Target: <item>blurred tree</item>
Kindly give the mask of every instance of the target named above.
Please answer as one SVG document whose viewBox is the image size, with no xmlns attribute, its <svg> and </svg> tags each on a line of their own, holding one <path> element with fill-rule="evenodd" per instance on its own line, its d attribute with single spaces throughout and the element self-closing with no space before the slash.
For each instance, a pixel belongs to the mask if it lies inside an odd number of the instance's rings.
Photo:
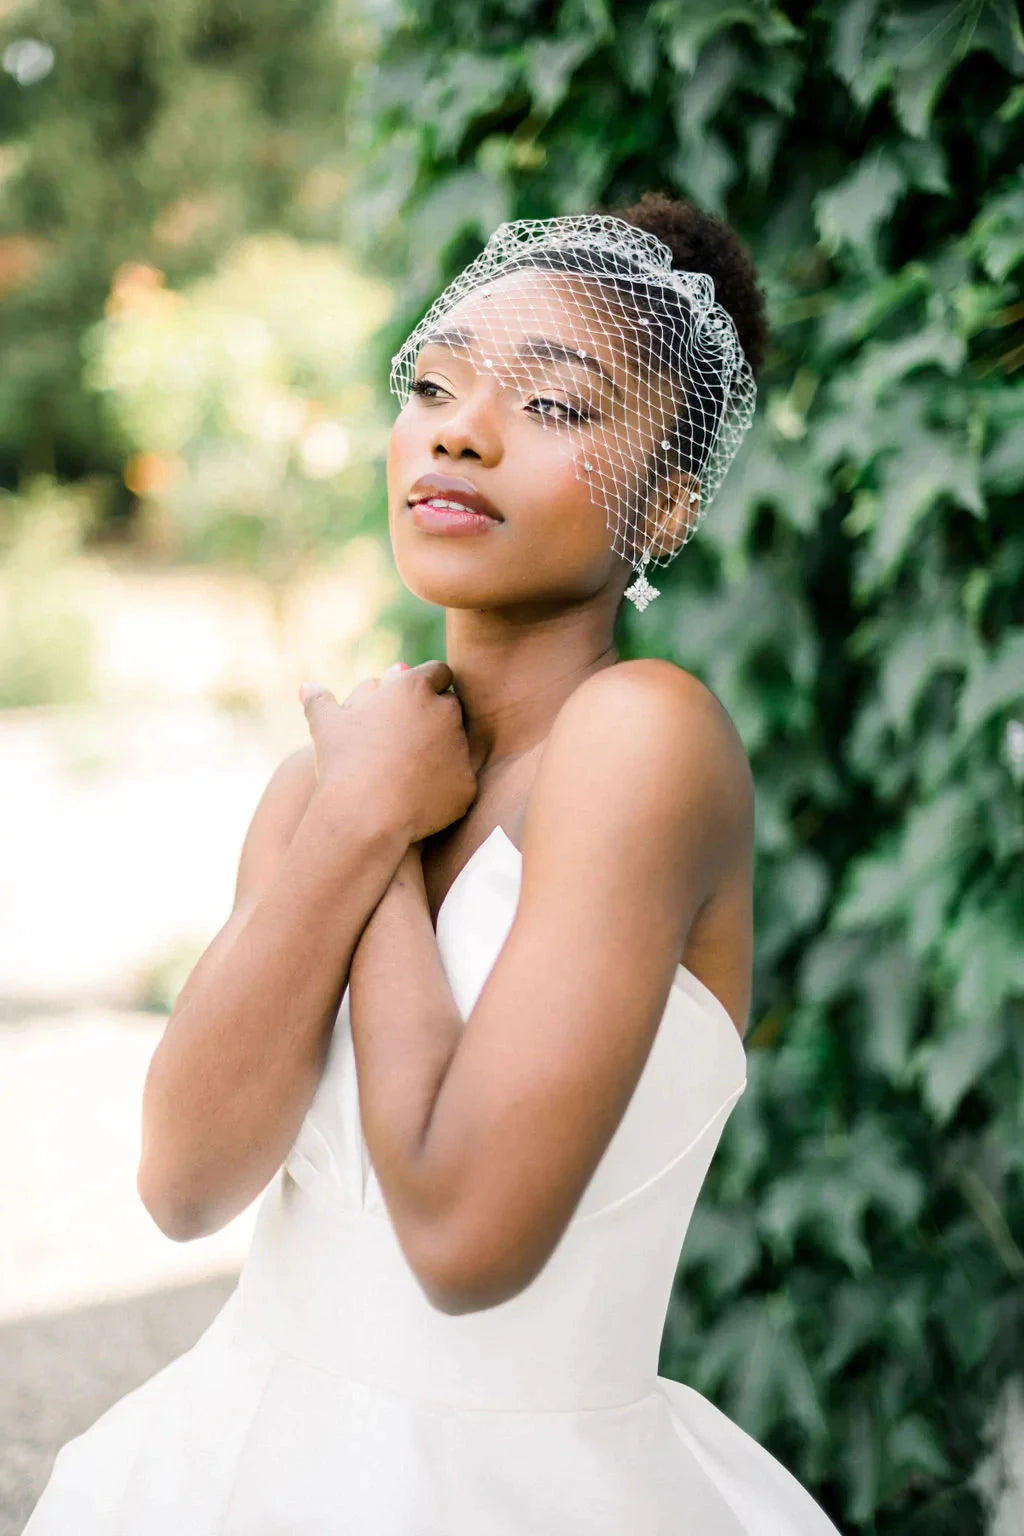
<svg viewBox="0 0 1024 1536">
<path fill-rule="evenodd" d="M 349 240 L 401 280 L 402 307 L 381 339 L 380 370 L 429 302 L 501 220 L 624 205 L 650 186 L 674 191 L 726 216 L 754 250 L 776 327 L 755 425 L 707 522 L 682 558 L 658 574 L 664 596 L 641 616 L 623 607 L 621 651 L 671 656 L 703 677 L 730 711 L 748 746 L 757 786 L 756 972 L 749 1087 L 730 1123 L 687 1243 L 663 1345 L 663 1368 L 705 1391 L 795 1469 L 846 1527 L 889 1536 L 970 1536 L 985 1518 L 1024 1521 L 1024 1510 L 998 1515 L 998 1460 L 985 1429 L 1024 1368 L 1024 528 L 1021 523 L 1024 204 L 1024 38 L 1011 0 L 824 0 L 816 6 L 706 0 L 565 0 L 557 6 L 396 0 L 376 8 L 376 63 L 363 77 L 356 158 L 366 173 L 347 204 Z M 443 653 L 443 614 L 407 596 L 400 609 L 407 660 Z M 985 1500 L 977 1470 L 988 1453 Z"/>
<path fill-rule="evenodd" d="M 377 517 L 375 457 L 386 441 L 385 417 L 366 380 L 365 339 L 390 306 L 390 288 L 355 271 L 336 244 L 303 242 L 278 234 L 247 237 L 234 246 L 212 274 L 170 291 L 157 270 L 140 262 L 118 268 L 105 317 L 84 335 L 85 386 L 103 392 L 125 448 L 124 481 L 143 504 L 138 541 L 170 558 L 236 564 L 265 578 L 280 623 L 291 584 L 318 564 L 329 550 L 368 530 Z"/>
<path fill-rule="evenodd" d="M 114 275 L 123 263 L 145 263 L 162 272 L 171 288 L 210 269 L 246 232 L 275 227 L 301 238 L 334 238 L 348 173 L 340 125 L 367 28 L 342 0 L 47 0 L 15 0 L 0 8 L 0 249 L 0 483 L 14 485 L 25 475 L 43 471 L 64 478 L 120 467 L 119 451 L 95 396 L 83 387 L 80 336 L 101 315 Z"/>
</svg>

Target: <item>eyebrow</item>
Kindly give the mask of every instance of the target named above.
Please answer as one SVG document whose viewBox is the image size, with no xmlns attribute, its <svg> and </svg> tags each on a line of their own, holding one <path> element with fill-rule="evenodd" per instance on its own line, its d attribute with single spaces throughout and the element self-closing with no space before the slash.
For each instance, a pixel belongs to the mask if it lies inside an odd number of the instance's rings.
<svg viewBox="0 0 1024 1536">
<path fill-rule="evenodd" d="M 537 336 L 528 336 L 514 353 L 517 358 L 530 357 L 542 360 L 562 361 L 587 368 L 601 377 L 618 399 L 622 400 L 622 392 L 597 358 L 568 347 L 553 339 Z M 476 335 L 471 329 L 451 329 L 444 331 L 434 331 L 425 337 L 423 345 L 436 344 L 454 349 L 468 349 L 473 343 Z"/>
</svg>

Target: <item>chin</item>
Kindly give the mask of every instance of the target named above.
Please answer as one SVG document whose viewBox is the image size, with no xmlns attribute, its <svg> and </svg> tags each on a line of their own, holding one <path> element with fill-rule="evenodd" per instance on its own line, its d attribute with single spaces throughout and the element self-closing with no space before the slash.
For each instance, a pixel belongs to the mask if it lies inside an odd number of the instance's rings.
<svg viewBox="0 0 1024 1536">
<path fill-rule="evenodd" d="M 460 558 L 458 550 L 441 548 L 427 552 L 422 547 L 411 551 L 407 545 L 398 549 L 393 546 L 395 565 L 400 579 L 410 592 L 424 602 L 447 608 L 493 607 L 507 599 L 507 582 L 496 578 L 496 573 L 487 567 L 494 564 L 477 556 L 474 560 L 468 553 Z M 449 541 L 437 540 L 438 546 Z"/>
</svg>

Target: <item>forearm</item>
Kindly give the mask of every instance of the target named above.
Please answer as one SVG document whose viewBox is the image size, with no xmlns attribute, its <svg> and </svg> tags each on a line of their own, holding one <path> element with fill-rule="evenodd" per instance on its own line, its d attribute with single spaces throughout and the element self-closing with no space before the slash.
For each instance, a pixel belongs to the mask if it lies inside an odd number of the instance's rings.
<svg viewBox="0 0 1024 1536">
<path fill-rule="evenodd" d="M 359 942 L 350 971 L 350 1012 L 363 1132 L 385 1200 L 400 1232 L 431 1223 L 445 1214 L 451 1193 L 429 1165 L 427 1137 L 434 1106 L 458 1046 L 463 1024 L 442 963 L 425 896 L 421 871 L 403 866 L 375 910 Z"/>
<path fill-rule="evenodd" d="M 171 1234 L 193 1237 L 216 1229 L 250 1203 L 278 1169 L 293 1142 L 319 1080 L 334 1018 L 359 936 L 406 849 L 404 836 L 390 825 L 370 823 L 352 807 L 314 795 L 273 880 L 224 953 L 169 1021 L 149 1067 L 143 1097 L 143 1144 L 138 1187 Z"/>
</svg>

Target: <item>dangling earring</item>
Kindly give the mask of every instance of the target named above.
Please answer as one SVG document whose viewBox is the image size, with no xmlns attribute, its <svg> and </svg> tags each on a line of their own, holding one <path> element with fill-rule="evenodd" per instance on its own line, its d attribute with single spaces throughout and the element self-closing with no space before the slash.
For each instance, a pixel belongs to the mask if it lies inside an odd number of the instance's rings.
<svg viewBox="0 0 1024 1536">
<path fill-rule="evenodd" d="M 646 578 L 646 571 L 650 556 L 648 551 L 643 557 L 636 581 L 625 589 L 624 596 L 630 599 L 634 604 L 639 612 L 643 612 L 650 602 L 660 595 L 660 590 L 653 587 Z"/>
</svg>

